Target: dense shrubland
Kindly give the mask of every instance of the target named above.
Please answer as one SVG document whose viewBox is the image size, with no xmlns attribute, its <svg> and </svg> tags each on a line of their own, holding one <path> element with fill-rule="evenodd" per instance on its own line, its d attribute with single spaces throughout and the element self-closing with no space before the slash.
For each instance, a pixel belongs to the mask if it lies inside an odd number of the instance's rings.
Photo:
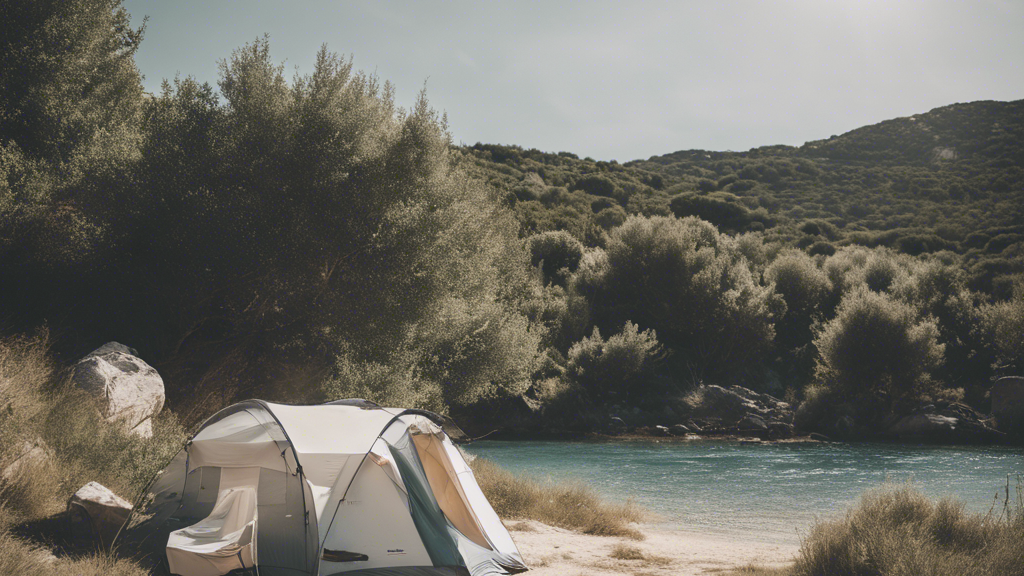
<svg viewBox="0 0 1024 576">
<path fill-rule="evenodd" d="M 6 331 L 17 334 L 48 326 L 58 358 L 71 359 L 107 340 L 127 341 L 162 372 L 171 406 L 189 425 L 232 400 L 253 396 L 304 403 L 349 395 L 494 418 L 480 407 L 526 393 L 553 425 L 587 427 L 609 407 L 655 407 L 701 383 L 737 384 L 798 400 L 814 385 L 814 398 L 963 398 L 979 404 L 993 375 L 1020 372 L 1024 174 L 1019 146 L 1021 102 L 957 105 L 798 147 L 766 147 L 744 153 L 691 151 L 622 164 L 498 145 L 456 148 L 424 95 L 408 111 L 396 107 L 391 87 L 323 48 L 311 72 L 287 79 L 264 37 L 223 59 L 217 88 L 176 77 L 154 95 L 143 94 L 132 56 L 143 38 L 116 1 L 84 0 L 62 5 L 16 2 L 5 5 L 4 85 L 0 100 L 0 294 Z"/>
<path fill-rule="evenodd" d="M 72 15 L 17 4 L 10 9 L 41 12 L 39 19 L 4 19 L 20 33 L 25 22 L 51 30 L 81 54 L 74 71 L 19 76 L 29 87 L 4 86 L 4 118 L 17 125 L 4 129 L 0 198 L 0 288 L 6 321 L 20 332 L 45 322 L 53 326 L 59 353 L 82 353 L 104 338 L 132 342 L 169 380 L 169 402 L 200 417 L 234 398 L 256 395 L 300 402 L 359 394 L 390 402 L 443 409 L 485 396 L 522 393 L 527 387 L 539 336 L 519 309 L 530 288 L 528 253 L 517 239 L 517 222 L 488 189 L 462 172 L 444 125 L 422 96 L 410 111 L 395 107 L 390 86 L 353 69 L 350 62 L 322 49 L 311 73 L 287 80 L 270 55 L 269 41 L 260 38 L 221 61 L 219 91 L 186 78 L 165 82 L 160 94 L 144 97 L 131 57 L 142 31 L 125 29 L 125 13 L 112 2 L 77 3 Z M 50 95 L 66 87 L 65 74 L 81 82 L 90 99 L 16 100 L 19 93 Z M 63 63 L 63 54 L 25 38 L 31 62 L 13 61 L 30 70 L 35 61 Z M 70 128 L 53 127 L 71 117 L 84 119 Z"/>
</svg>

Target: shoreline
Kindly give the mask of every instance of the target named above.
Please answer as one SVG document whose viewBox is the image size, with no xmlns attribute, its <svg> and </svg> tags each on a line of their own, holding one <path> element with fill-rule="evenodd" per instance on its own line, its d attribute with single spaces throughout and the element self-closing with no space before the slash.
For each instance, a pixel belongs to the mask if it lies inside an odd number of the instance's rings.
<svg viewBox="0 0 1024 576">
<path fill-rule="evenodd" d="M 646 537 L 642 540 L 618 537 L 588 535 L 530 520 L 509 522 L 507 526 L 532 574 L 537 576 L 642 574 L 646 576 L 691 575 L 718 574 L 739 569 L 752 564 L 767 568 L 781 568 L 791 565 L 799 552 L 799 544 L 768 543 L 700 532 L 663 530 L 649 524 L 641 524 L 636 527 Z"/>
</svg>

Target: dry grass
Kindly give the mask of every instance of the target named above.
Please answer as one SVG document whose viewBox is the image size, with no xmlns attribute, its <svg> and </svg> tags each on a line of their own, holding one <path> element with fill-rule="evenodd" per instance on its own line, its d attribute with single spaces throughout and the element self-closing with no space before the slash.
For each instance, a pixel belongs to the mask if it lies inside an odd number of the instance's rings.
<svg viewBox="0 0 1024 576">
<path fill-rule="evenodd" d="M 0 575 L 95 576 L 146 576 L 147 572 L 135 563 L 103 553 L 94 553 L 79 557 L 56 557 L 48 550 L 40 546 L 17 537 L 10 533 L 9 528 L 21 515 L 11 513 L 0 506 Z"/>
<path fill-rule="evenodd" d="M 646 556 L 642 550 L 638 547 L 624 544 L 618 544 L 611 550 L 610 557 L 619 560 L 644 560 Z"/>
<path fill-rule="evenodd" d="M 610 536 L 623 536 L 640 540 L 644 535 L 629 525 L 640 521 L 644 518 L 641 509 L 630 502 L 620 505 L 610 504 L 602 501 L 593 490 L 580 483 L 560 484 L 543 484 L 527 477 L 516 475 L 485 459 L 475 458 L 471 465 L 482 490 L 500 517 L 507 519 L 533 519 L 547 524 L 595 535 Z"/>
<path fill-rule="evenodd" d="M 184 443 L 185 433 L 172 414 L 164 415 L 155 422 L 153 439 L 145 440 L 130 434 L 119 425 L 107 423 L 95 408 L 95 402 L 86 394 L 68 386 L 68 370 L 62 370 L 50 356 L 45 332 L 31 337 L 0 338 L 0 471 L 8 470 L 0 479 L 0 575 L 28 574 L 128 576 L 146 574 L 137 564 L 104 554 L 55 558 L 37 544 L 11 534 L 10 527 L 20 523 L 35 523 L 62 511 L 71 494 L 89 481 L 98 481 L 131 501 L 159 468 L 163 466 Z M 35 453 L 26 455 L 32 447 L 38 447 Z"/>
<path fill-rule="evenodd" d="M 643 566 L 664 566 L 671 563 L 671 559 L 664 557 L 651 554 L 644 551 L 640 547 L 624 544 L 617 544 L 612 550 L 609 555 L 612 559 L 627 561 L 641 561 Z"/>
<path fill-rule="evenodd" d="M 86 393 L 70 387 L 66 370 L 60 370 L 50 357 L 45 333 L 30 338 L 18 337 L 0 340 L 0 471 L 17 462 L 14 473 L 0 481 L 0 501 L 12 512 L 31 518 L 37 518 L 62 510 L 68 497 L 88 481 L 97 481 L 129 500 L 133 499 L 150 478 L 180 449 L 186 439 L 185 433 L 172 414 L 164 414 L 154 422 L 153 439 L 142 439 L 129 433 L 120 426 L 107 423 L 95 407 L 95 401 Z M 23 456 L 27 448 L 39 445 L 46 457 L 33 461 Z"/>
<path fill-rule="evenodd" d="M 803 544 L 792 574 L 799 576 L 826 575 L 843 576 L 864 576 L 882 574 L 905 574 L 1001 576 L 1024 575 L 1024 513 L 1018 510 L 1002 517 L 966 513 L 962 503 L 947 499 L 934 503 L 908 485 L 885 487 L 866 493 L 857 507 L 848 513 L 845 518 L 816 525 Z"/>
</svg>

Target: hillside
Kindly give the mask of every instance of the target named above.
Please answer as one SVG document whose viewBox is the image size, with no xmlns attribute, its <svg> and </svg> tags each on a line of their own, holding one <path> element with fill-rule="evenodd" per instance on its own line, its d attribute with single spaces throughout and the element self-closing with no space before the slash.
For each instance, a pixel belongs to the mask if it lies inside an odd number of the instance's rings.
<svg viewBox="0 0 1024 576">
<path fill-rule="evenodd" d="M 550 230 L 567 230 L 587 245 L 602 246 L 602 233 L 623 222 L 627 214 L 698 216 L 731 233 L 758 232 L 768 241 L 801 248 L 812 254 L 830 254 L 843 245 L 886 246 L 911 255 L 948 251 L 963 255 L 972 288 L 1003 298 L 1010 296 L 1010 276 L 1024 270 L 1024 100 L 1012 102 L 989 101 L 950 105 L 910 117 L 889 120 L 799 147 L 767 146 L 740 153 L 688 150 L 625 163 L 593 161 L 565 152 L 553 154 L 511 146 L 478 144 L 464 149 L 474 175 L 499 189 L 516 210 L 524 235 Z"/>
</svg>

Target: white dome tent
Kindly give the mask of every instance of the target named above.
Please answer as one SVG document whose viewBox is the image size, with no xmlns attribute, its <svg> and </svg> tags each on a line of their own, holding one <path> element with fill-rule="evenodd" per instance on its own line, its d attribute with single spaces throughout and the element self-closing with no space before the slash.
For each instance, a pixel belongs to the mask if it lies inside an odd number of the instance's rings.
<svg viewBox="0 0 1024 576">
<path fill-rule="evenodd" d="M 427 411 L 385 408 L 364 400 L 344 400 L 316 406 L 293 406 L 253 400 L 231 405 L 207 420 L 167 467 L 156 475 L 114 542 L 116 548 L 136 551 L 152 564 L 179 576 L 217 576 L 230 573 L 250 573 L 262 576 L 325 576 L 343 574 L 354 576 L 505 575 L 527 570 L 507 530 L 483 495 L 468 465 L 449 437 L 463 434 L 449 419 Z"/>
</svg>

